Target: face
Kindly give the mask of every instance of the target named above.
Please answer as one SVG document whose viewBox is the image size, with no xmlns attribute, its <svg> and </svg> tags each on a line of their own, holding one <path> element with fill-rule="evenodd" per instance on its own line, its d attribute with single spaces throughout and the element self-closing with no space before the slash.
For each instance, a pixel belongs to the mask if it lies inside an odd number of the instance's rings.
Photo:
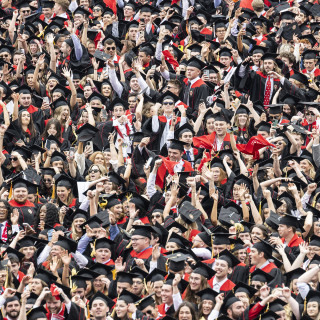
<svg viewBox="0 0 320 320">
<path fill-rule="evenodd" d="M 111 95 L 112 89 L 110 85 L 106 84 L 105 83 L 102 87 L 101 91 L 103 96 L 109 97 Z"/>
<path fill-rule="evenodd" d="M 119 118 L 123 115 L 125 114 L 125 108 L 124 110 L 123 106 L 115 106 L 113 110 L 113 114 L 115 118 Z"/>
<path fill-rule="evenodd" d="M 130 283 L 122 282 L 117 282 L 117 294 L 120 295 L 123 290 L 131 291 L 131 287 Z"/>
<path fill-rule="evenodd" d="M 181 160 L 183 153 L 182 151 L 174 149 L 169 148 L 168 154 L 170 161 L 174 161 L 179 162 Z"/>
<path fill-rule="evenodd" d="M 92 304 L 91 310 L 91 314 L 92 314 L 94 318 L 101 319 L 106 316 L 109 310 L 109 308 L 105 302 L 103 300 L 99 299 L 95 299 Z"/>
<path fill-rule="evenodd" d="M 46 207 L 44 204 L 40 209 L 40 211 L 39 216 L 40 220 L 45 220 L 47 209 L 46 211 Z"/>
<path fill-rule="evenodd" d="M 140 14 L 140 18 L 144 19 L 144 20 L 146 24 L 150 21 L 151 17 L 151 12 L 144 12 Z"/>
<path fill-rule="evenodd" d="M 263 62 L 263 66 L 265 70 L 267 73 L 274 70 L 274 61 L 272 60 L 264 60 Z"/>
<path fill-rule="evenodd" d="M 200 274 L 192 273 L 191 274 L 189 280 L 190 289 L 193 291 L 198 291 L 200 290 L 201 282 L 201 276 Z"/>
<path fill-rule="evenodd" d="M 314 222 L 314 234 L 318 236 L 320 236 L 320 223 L 319 221 L 315 221 L 317 222 Z"/>
<path fill-rule="evenodd" d="M 126 316 L 128 309 L 128 305 L 122 300 L 118 300 L 115 307 L 116 314 L 118 318 L 122 318 Z"/>
<path fill-rule="evenodd" d="M 233 303 L 231 307 L 227 311 L 229 317 L 231 316 L 232 319 L 237 319 L 241 316 L 245 309 L 242 301 L 238 301 L 238 302 Z"/>
<path fill-rule="evenodd" d="M 78 218 L 74 220 L 73 223 L 74 226 L 77 232 L 82 232 L 82 228 L 80 226 L 84 223 L 85 223 L 86 220 L 83 218 Z"/>
<path fill-rule="evenodd" d="M 63 169 L 63 162 L 61 161 L 54 161 L 53 163 L 52 161 L 52 166 L 58 168 L 61 172 Z"/>
<path fill-rule="evenodd" d="M 160 212 L 153 212 L 151 216 L 152 224 L 154 225 L 157 221 L 160 225 L 163 221 L 163 220 L 162 216 Z"/>
<path fill-rule="evenodd" d="M 315 302 L 308 302 L 307 305 L 307 313 L 309 317 L 315 317 L 317 316 L 319 312 L 319 308 L 318 303 L 314 301 Z"/>
<path fill-rule="evenodd" d="M 142 279 L 138 278 L 133 278 L 132 290 L 132 294 L 133 293 L 139 296 L 140 296 L 144 288 L 144 283 Z"/>
<path fill-rule="evenodd" d="M 99 167 L 94 165 L 93 165 L 88 172 L 89 173 L 89 177 L 90 181 L 94 181 L 100 178 L 101 177 L 101 173 Z"/>
<path fill-rule="evenodd" d="M 49 135 L 51 135 L 55 136 L 57 133 L 56 126 L 53 124 L 51 124 L 48 129 L 47 131 Z"/>
<path fill-rule="evenodd" d="M 138 102 L 137 98 L 133 96 L 132 96 L 128 98 L 129 108 L 130 112 L 133 113 L 134 113 L 137 106 Z"/>
<path fill-rule="evenodd" d="M 255 65 L 259 65 L 261 60 L 261 58 L 263 54 L 259 53 L 254 54 L 252 56 L 252 60 Z"/>
<path fill-rule="evenodd" d="M 192 314 L 190 308 L 186 306 L 182 306 L 184 307 L 181 307 L 179 311 L 178 318 L 180 320 L 192 320 Z"/>
<path fill-rule="evenodd" d="M 58 186 L 56 191 L 57 193 L 58 198 L 63 202 L 63 203 L 67 201 L 68 197 L 71 192 L 71 190 L 66 188 L 67 187 L 62 186 Z"/>
<path fill-rule="evenodd" d="M 247 293 L 241 292 L 237 292 L 239 293 L 235 293 L 235 296 L 240 299 L 243 303 L 245 308 L 247 308 L 249 305 L 249 299 L 247 295 L 245 294 Z"/>
<path fill-rule="evenodd" d="M 241 262 L 245 263 L 247 257 L 247 253 L 246 249 L 240 249 L 242 250 L 238 250 L 238 258 Z"/>
<path fill-rule="evenodd" d="M 224 121 L 215 121 L 214 126 L 216 132 L 218 136 L 221 136 L 226 134 L 227 132 L 227 123 Z"/>
<path fill-rule="evenodd" d="M 311 163 L 307 160 L 305 159 L 301 161 L 300 162 L 300 166 L 303 172 L 308 173 L 308 171 L 313 167 L 309 164 Z"/>
<path fill-rule="evenodd" d="M 104 49 L 105 53 L 107 53 L 111 56 L 113 57 L 116 53 L 116 45 L 114 42 L 110 44 L 105 44 L 105 48 Z"/>
<path fill-rule="evenodd" d="M 228 263 L 226 261 L 217 259 L 215 264 L 214 269 L 216 272 L 216 276 L 219 278 L 223 278 L 227 276 L 229 271 Z"/>
<path fill-rule="evenodd" d="M 244 114 L 239 114 L 238 117 L 239 125 L 243 127 L 246 125 L 248 119 L 248 115 Z"/>
<path fill-rule="evenodd" d="M 19 100 L 20 104 L 24 107 L 29 107 L 31 103 L 31 94 L 26 94 L 22 93 L 21 95 L 20 93 Z"/>
<path fill-rule="evenodd" d="M 136 252 L 140 252 L 141 251 L 148 246 L 148 242 L 149 244 L 148 238 L 137 235 L 133 235 L 131 239 L 132 243 L 132 247 Z"/>
<path fill-rule="evenodd" d="M 213 248 L 213 252 L 215 256 L 217 255 L 224 250 L 228 248 L 228 245 L 222 244 L 220 245 L 213 245 L 212 250 Z"/>
<path fill-rule="evenodd" d="M 182 141 L 188 144 L 189 145 L 191 145 L 193 140 L 193 134 L 190 132 L 187 132 L 183 133 L 180 139 Z"/>
<path fill-rule="evenodd" d="M 204 242 L 202 240 L 197 234 L 193 239 L 193 248 L 201 248 L 206 246 Z"/>
<path fill-rule="evenodd" d="M 30 124 L 30 121 L 31 117 L 29 112 L 27 111 L 23 111 L 21 115 L 21 123 L 22 125 L 26 125 L 26 126 Z"/>
<path fill-rule="evenodd" d="M 212 133 L 215 129 L 214 122 L 215 124 L 215 120 L 212 118 L 210 119 L 208 119 L 206 123 L 206 127 L 208 134 Z"/>
<path fill-rule="evenodd" d="M 19 203 L 23 203 L 27 200 L 28 194 L 28 190 L 26 188 L 22 187 L 21 188 L 17 188 L 13 190 L 13 196 L 14 200 L 18 202 Z"/>
<path fill-rule="evenodd" d="M 292 229 L 292 228 L 282 224 L 279 224 L 278 231 L 280 237 L 284 237 L 288 236 Z"/>
<path fill-rule="evenodd" d="M 226 33 L 226 29 L 224 28 L 217 28 L 216 30 L 216 34 L 219 40 L 220 39 L 224 39 L 225 33 Z"/>
<path fill-rule="evenodd" d="M 133 16 L 134 12 L 133 8 L 130 6 L 125 6 L 124 9 L 124 14 L 125 18 L 129 18 Z"/>
<path fill-rule="evenodd" d="M 223 56 L 220 58 L 220 62 L 227 68 L 231 66 L 230 65 L 232 61 L 231 57 Z"/>
<path fill-rule="evenodd" d="M 155 294 L 157 297 L 161 297 L 162 288 L 164 283 L 164 282 L 160 280 L 161 281 L 155 281 L 153 284 Z"/>
<path fill-rule="evenodd" d="M 19 301 L 10 301 L 12 302 L 8 302 L 5 308 L 6 314 L 8 317 L 12 319 L 13 317 L 14 319 L 18 318 L 20 311 L 20 306 L 21 308 Z"/>
<path fill-rule="evenodd" d="M 316 60 L 314 59 L 306 59 L 305 61 L 304 59 L 304 64 L 306 69 L 308 70 L 306 71 L 311 71 L 315 68 L 316 62 Z"/>
<path fill-rule="evenodd" d="M 37 295 L 39 295 L 41 292 L 43 288 L 43 287 L 42 283 L 40 279 L 31 279 L 30 282 L 30 291 Z"/>
<path fill-rule="evenodd" d="M 259 239 L 256 237 L 262 238 L 260 239 L 264 239 L 263 233 L 261 229 L 256 227 L 254 227 L 251 232 L 251 236 L 252 242 L 253 243 L 259 242 Z"/>
<path fill-rule="evenodd" d="M 161 295 L 162 303 L 165 303 L 169 305 L 172 304 L 173 300 L 172 295 L 172 289 L 171 285 L 163 284 L 161 291 Z"/>
<path fill-rule="evenodd" d="M 50 313 L 58 314 L 61 309 L 62 305 L 61 301 L 59 300 L 54 299 L 56 298 L 52 298 L 49 300 L 47 300 L 47 308 L 49 309 Z"/>
<path fill-rule="evenodd" d="M 3 202 L 0 202 L 0 221 L 4 221 L 6 220 L 8 216 L 8 212 L 7 208 Z"/>
<path fill-rule="evenodd" d="M 162 105 L 164 112 L 164 113 L 168 114 L 172 114 L 173 110 L 175 106 L 174 101 L 170 99 L 165 99 L 162 104 Z"/>
<path fill-rule="evenodd" d="M 130 82 L 130 86 L 133 91 L 138 91 L 140 90 L 140 86 L 138 82 L 137 78 L 131 78 Z"/>
<path fill-rule="evenodd" d="M 107 248 L 101 248 L 96 250 L 96 261 L 103 264 L 107 262 L 111 257 L 111 251 Z"/>
<path fill-rule="evenodd" d="M 214 306 L 214 305 L 213 301 L 209 300 L 203 300 L 202 303 L 202 311 L 204 315 L 209 315 L 211 312 Z"/>
<path fill-rule="evenodd" d="M 253 265 L 257 265 L 260 261 L 262 257 L 262 253 L 259 253 L 257 249 L 255 248 L 251 248 L 251 250 L 249 254 L 252 266 Z"/>
<path fill-rule="evenodd" d="M 192 67 L 188 66 L 186 70 L 186 75 L 189 80 L 192 80 L 198 77 L 199 75 L 200 77 L 200 70 L 194 67 Z"/>
</svg>

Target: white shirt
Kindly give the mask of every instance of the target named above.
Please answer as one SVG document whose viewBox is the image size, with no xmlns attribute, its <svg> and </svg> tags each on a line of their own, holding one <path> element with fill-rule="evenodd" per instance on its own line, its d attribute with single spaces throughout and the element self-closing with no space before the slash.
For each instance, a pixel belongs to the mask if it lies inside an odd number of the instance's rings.
<svg viewBox="0 0 320 320">
<path fill-rule="evenodd" d="M 214 277 L 213 282 L 212 288 L 217 292 L 221 292 L 220 291 L 221 286 L 229 279 L 227 277 L 223 280 L 219 282 L 217 282 L 216 277 Z"/>
</svg>

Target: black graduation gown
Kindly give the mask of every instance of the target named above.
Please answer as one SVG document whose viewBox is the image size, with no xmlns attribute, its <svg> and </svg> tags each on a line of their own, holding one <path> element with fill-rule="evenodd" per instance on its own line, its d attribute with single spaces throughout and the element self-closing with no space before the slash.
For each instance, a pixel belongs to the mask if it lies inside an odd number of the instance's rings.
<svg viewBox="0 0 320 320">
<path fill-rule="evenodd" d="M 132 159 L 132 166 L 131 177 L 132 179 L 136 179 L 140 177 L 146 178 L 143 168 L 145 164 L 151 156 L 154 159 L 156 155 L 151 151 L 146 148 L 143 148 L 141 153 L 138 147 L 137 147 L 133 150 Z M 152 166 L 152 162 L 151 164 L 151 168 Z M 151 161 L 154 162 L 154 161 L 155 160 Z"/>
<path fill-rule="evenodd" d="M 9 203 L 13 208 L 17 208 L 19 212 L 19 224 L 22 225 L 24 224 L 22 223 L 27 223 L 31 226 L 32 226 L 34 222 L 34 218 L 37 210 L 35 205 L 29 201 L 28 200 L 22 205 L 18 203 L 14 200 L 10 200 Z"/>
</svg>

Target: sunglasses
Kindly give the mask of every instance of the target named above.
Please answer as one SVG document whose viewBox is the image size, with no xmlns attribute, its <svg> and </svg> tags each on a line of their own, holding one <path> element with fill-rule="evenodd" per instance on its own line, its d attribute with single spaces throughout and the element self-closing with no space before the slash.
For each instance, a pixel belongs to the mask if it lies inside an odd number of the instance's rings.
<svg viewBox="0 0 320 320">
<path fill-rule="evenodd" d="M 93 12 L 97 12 L 102 10 L 99 8 L 95 8 L 97 9 L 93 9 Z"/>
<path fill-rule="evenodd" d="M 11 157 L 10 160 L 13 161 L 17 161 L 19 159 L 16 157 Z"/>
<path fill-rule="evenodd" d="M 97 169 L 93 169 L 88 172 L 90 173 L 97 173 L 101 171 Z"/>
<path fill-rule="evenodd" d="M 172 102 L 164 102 L 163 105 L 174 105 L 174 103 Z"/>
<path fill-rule="evenodd" d="M 106 50 L 115 50 L 117 48 L 115 47 L 106 47 Z"/>
<path fill-rule="evenodd" d="M 153 215 L 150 217 L 155 218 L 160 218 L 162 216 L 159 214 L 155 214 L 157 215 Z"/>
<path fill-rule="evenodd" d="M 5 55 L 1 55 L 0 58 L 5 58 L 10 56 L 7 54 Z"/>
</svg>

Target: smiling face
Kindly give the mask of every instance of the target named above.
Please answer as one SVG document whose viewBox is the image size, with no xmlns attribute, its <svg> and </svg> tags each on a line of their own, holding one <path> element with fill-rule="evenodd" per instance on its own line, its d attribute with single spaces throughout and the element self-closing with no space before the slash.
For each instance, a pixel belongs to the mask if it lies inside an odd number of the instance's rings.
<svg viewBox="0 0 320 320">
<path fill-rule="evenodd" d="M 13 189 L 13 196 L 14 200 L 18 202 L 19 203 L 25 203 L 25 200 L 26 202 L 28 196 L 28 192 L 27 188 L 23 187 L 19 187 L 21 188 L 17 188 Z"/>
<path fill-rule="evenodd" d="M 92 304 L 90 312 L 93 317 L 97 319 L 103 319 L 103 317 L 105 317 L 109 311 L 109 308 L 105 302 L 101 299 L 95 299 Z"/>
<path fill-rule="evenodd" d="M 188 306 L 184 306 L 182 307 L 181 307 L 179 311 L 178 318 L 180 320 L 192 320 L 192 314 L 190 308 Z"/>
<path fill-rule="evenodd" d="M 199 274 L 192 272 L 190 276 L 189 281 L 190 288 L 191 290 L 196 292 L 200 290 L 202 276 Z"/>
<path fill-rule="evenodd" d="M 164 303 L 170 305 L 173 303 L 172 292 L 173 294 L 172 287 L 172 286 L 167 284 L 163 284 L 161 291 L 161 297 L 162 303 Z"/>
<path fill-rule="evenodd" d="M 118 300 L 115 307 L 116 314 L 118 318 L 123 318 L 127 315 L 128 307 L 127 303 L 126 302 L 122 300 Z"/>
</svg>

